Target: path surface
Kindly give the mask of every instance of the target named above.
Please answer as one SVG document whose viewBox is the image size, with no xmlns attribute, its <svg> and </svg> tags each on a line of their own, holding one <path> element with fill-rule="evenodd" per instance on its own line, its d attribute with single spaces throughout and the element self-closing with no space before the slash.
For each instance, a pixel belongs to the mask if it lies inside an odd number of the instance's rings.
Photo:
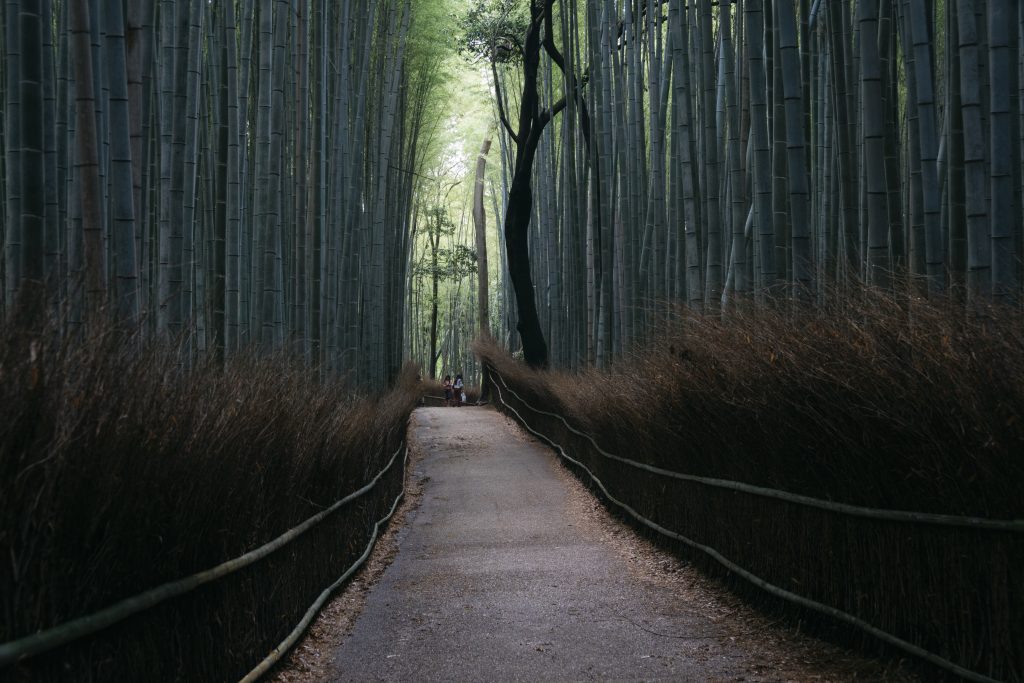
<svg viewBox="0 0 1024 683">
<path fill-rule="evenodd" d="M 888 674 L 831 646 L 783 632 L 680 563 L 659 553 L 608 517 L 551 454 L 494 411 L 482 408 L 429 408 L 417 410 L 409 436 L 421 453 L 416 473 L 422 485 L 422 501 L 398 535 L 396 558 L 370 593 L 349 637 L 329 656 L 329 681 L 414 681 L 683 680 L 688 681 L 889 680 Z"/>
</svg>

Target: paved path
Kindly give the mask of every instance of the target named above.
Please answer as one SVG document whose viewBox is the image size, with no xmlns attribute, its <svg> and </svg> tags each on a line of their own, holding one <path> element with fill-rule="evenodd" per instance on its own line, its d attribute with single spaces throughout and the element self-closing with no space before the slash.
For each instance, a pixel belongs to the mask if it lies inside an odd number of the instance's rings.
<svg viewBox="0 0 1024 683">
<path fill-rule="evenodd" d="M 745 680 L 842 680 L 845 676 L 823 673 L 818 665 L 781 675 L 760 652 L 727 634 L 737 623 L 722 618 L 721 603 L 683 593 L 670 581 L 645 580 L 622 547 L 593 520 L 593 503 L 547 450 L 531 441 L 499 414 L 486 408 L 428 408 L 417 410 L 410 435 L 423 455 L 416 472 L 424 484 L 423 500 L 400 535 L 398 556 L 371 592 L 350 636 L 331 657 L 331 680 L 352 681 Z"/>
</svg>

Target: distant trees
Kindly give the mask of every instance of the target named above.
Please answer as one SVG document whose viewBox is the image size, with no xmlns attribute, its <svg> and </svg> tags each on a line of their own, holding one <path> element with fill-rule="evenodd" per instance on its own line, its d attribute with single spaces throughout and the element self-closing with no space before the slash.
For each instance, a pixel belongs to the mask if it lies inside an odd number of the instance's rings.
<svg viewBox="0 0 1024 683">
<path fill-rule="evenodd" d="M 995 301 L 1020 305 L 1024 257 L 1024 146 L 1020 145 L 1024 106 L 1020 67 L 1024 53 L 1024 6 L 999 0 L 733 0 L 640 0 L 548 3 L 480 0 L 465 20 L 466 42 L 483 55 L 493 40 L 496 121 L 518 106 L 530 113 L 569 109 L 537 150 L 529 182 L 517 177 L 521 135 L 514 125 L 505 127 L 499 138 L 508 193 L 505 230 L 513 228 L 515 192 L 526 183 L 535 190 L 527 237 L 533 289 L 553 363 L 560 365 L 607 364 L 671 315 L 673 301 L 712 315 L 733 306 L 786 300 L 811 304 L 864 283 L 962 302 L 969 307 Z M 534 78 L 510 57 L 528 46 L 532 30 L 540 43 L 565 46 L 558 54 L 541 52 L 536 66 L 537 102 L 507 94 Z"/>
<path fill-rule="evenodd" d="M 71 327 L 100 312 L 131 326 L 140 320 L 148 336 L 185 339 L 189 354 L 231 355 L 250 345 L 288 347 L 330 373 L 346 373 L 362 383 L 378 386 L 394 374 L 401 361 L 402 317 L 416 172 L 428 147 L 417 142 L 431 122 L 423 115 L 427 101 L 436 96 L 438 57 L 446 47 L 416 34 L 419 17 L 437 9 L 425 0 L 242 0 L 226 3 L 174 0 L 125 4 L 117 0 L 9 0 L 3 7 L 4 50 L 0 155 L 3 254 L 2 313 L 11 313 L 21 291 L 38 283 L 55 306 L 49 312 Z"/>
<path fill-rule="evenodd" d="M 447 208 L 440 204 L 435 204 L 425 208 L 420 216 L 422 236 L 426 243 L 426 250 L 412 268 L 412 277 L 428 280 L 427 301 L 419 301 L 421 308 L 424 304 L 429 310 L 429 349 L 425 364 L 430 378 L 436 378 L 437 363 L 441 355 L 439 344 L 439 317 L 441 298 L 440 284 L 447 282 L 459 283 L 466 277 L 477 272 L 477 254 L 463 244 L 451 243 L 450 239 L 455 233 L 457 228 L 448 215 Z M 469 334 L 470 330 L 459 330 L 462 336 Z"/>
</svg>

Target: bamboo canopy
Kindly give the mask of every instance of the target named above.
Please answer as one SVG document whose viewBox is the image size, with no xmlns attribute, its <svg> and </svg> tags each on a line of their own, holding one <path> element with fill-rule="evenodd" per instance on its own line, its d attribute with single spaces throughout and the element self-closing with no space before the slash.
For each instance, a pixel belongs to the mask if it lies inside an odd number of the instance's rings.
<svg viewBox="0 0 1024 683">
<path fill-rule="evenodd" d="M 72 332 L 98 312 L 143 329 L 148 338 L 184 340 L 185 355 L 226 357 L 248 348 L 287 349 L 324 370 L 372 387 L 393 376 L 404 356 L 448 355 L 469 363 L 468 337 L 488 326 L 515 348 L 524 324 L 555 366 L 607 365 L 672 317 L 680 305 L 714 316 L 738 306 L 811 305 L 872 286 L 979 310 L 992 303 L 1019 306 L 1024 282 L 1024 104 L 1024 8 L 1008 0 L 595 0 L 468 0 L 471 19 L 454 19 L 425 0 L 240 0 L 228 3 L 6 0 L 0 18 L 4 37 L 0 127 L 0 288 L 4 317 L 24 298 Z M 446 102 L 445 63 L 455 59 L 455 40 L 488 66 L 496 155 L 480 183 L 465 182 L 485 194 L 453 221 L 471 245 L 467 215 L 492 213 L 491 229 L 515 247 L 492 255 L 498 268 L 484 320 L 461 279 L 433 294 L 416 281 L 435 184 L 452 180 L 428 175 Z M 444 322 L 430 334 L 423 311 L 444 298 Z"/>
</svg>

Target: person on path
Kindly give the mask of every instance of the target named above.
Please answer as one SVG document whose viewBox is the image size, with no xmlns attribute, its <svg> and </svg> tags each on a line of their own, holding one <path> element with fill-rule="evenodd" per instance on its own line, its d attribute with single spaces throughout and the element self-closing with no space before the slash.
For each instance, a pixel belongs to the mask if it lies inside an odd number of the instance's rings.
<svg viewBox="0 0 1024 683">
<path fill-rule="evenodd" d="M 457 374 L 453 387 L 455 402 L 456 406 L 465 404 L 466 400 L 466 396 L 464 390 L 464 386 L 463 379 L 461 374 Z"/>
<path fill-rule="evenodd" d="M 450 375 L 446 375 L 443 382 L 445 399 L 444 400 L 444 405 L 449 408 L 452 404 L 453 394 L 453 389 L 451 377 Z"/>
</svg>

